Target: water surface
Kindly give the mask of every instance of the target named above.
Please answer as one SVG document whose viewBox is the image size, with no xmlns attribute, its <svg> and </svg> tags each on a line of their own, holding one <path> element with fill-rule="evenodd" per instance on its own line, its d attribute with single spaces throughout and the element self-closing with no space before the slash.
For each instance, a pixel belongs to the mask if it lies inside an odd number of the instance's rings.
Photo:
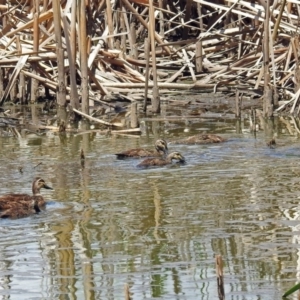
<svg viewBox="0 0 300 300">
<path fill-rule="evenodd" d="M 1 239 L 0 246 L 0 295 L 5 299 L 124 299 L 124 285 L 128 284 L 133 299 L 218 299 L 215 265 L 215 254 L 223 256 L 226 299 L 240 300 L 245 299 L 281 299 L 281 295 L 298 281 L 300 276 L 299 215 L 300 141 L 277 128 L 282 145 L 274 149 L 266 147 L 267 135 L 265 131 L 258 132 L 256 137 L 249 132 L 247 121 L 243 121 L 239 131 L 235 120 L 204 120 L 188 124 L 179 122 L 173 126 L 168 122 L 146 122 L 147 132 L 140 137 L 114 135 L 108 136 L 96 133 L 59 135 L 52 132 L 42 136 L 30 135 L 18 140 L 12 137 L 0 137 L 0 160 L 1 194 L 8 192 L 22 192 L 31 193 L 31 182 L 34 176 L 42 176 L 55 190 L 42 192 L 49 202 L 46 211 L 28 218 L 16 220 L 0 220 Z M 169 140 L 201 132 L 207 131 L 219 134 L 229 139 L 226 143 L 200 146 L 170 145 L 169 149 L 181 152 L 187 159 L 186 165 L 142 170 L 135 168 L 140 160 L 117 160 L 113 154 L 129 148 L 141 146 L 151 148 L 157 138 L 162 137 Z M 79 156 L 81 147 L 87 156 L 83 168 Z"/>
</svg>

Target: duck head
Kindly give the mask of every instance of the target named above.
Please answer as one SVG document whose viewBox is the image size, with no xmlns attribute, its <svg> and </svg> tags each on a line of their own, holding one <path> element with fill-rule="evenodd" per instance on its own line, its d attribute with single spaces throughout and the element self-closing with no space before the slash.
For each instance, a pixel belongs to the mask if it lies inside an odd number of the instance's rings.
<svg viewBox="0 0 300 300">
<path fill-rule="evenodd" d="M 53 190 L 53 188 L 47 185 L 45 181 L 43 181 L 45 180 L 39 177 L 36 177 L 33 182 L 32 185 L 32 189 L 33 195 L 38 195 L 40 193 L 40 189 L 42 188 L 49 189 Z"/>
<path fill-rule="evenodd" d="M 169 154 L 168 157 L 171 161 L 174 160 L 176 160 L 181 163 L 185 163 L 185 159 L 184 156 L 180 155 L 182 154 L 178 152 L 173 152 Z"/>
<path fill-rule="evenodd" d="M 163 139 L 158 139 L 155 143 L 155 149 L 159 152 L 164 152 L 162 153 L 167 154 L 168 150 L 168 146 L 166 141 Z"/>
</svg>

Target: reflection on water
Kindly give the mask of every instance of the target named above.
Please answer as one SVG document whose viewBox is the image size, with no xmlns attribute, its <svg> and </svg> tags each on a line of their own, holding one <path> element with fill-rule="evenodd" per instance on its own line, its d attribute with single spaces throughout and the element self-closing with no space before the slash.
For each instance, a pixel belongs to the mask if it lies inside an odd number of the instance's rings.
<svg viewBox="0 0 300 300">
<path fill-rule="evenodd" d="M 284 144 L 272 150 L 266 146 L 266 139 L 271 135 L 258 131 L 256 138 L 245 129 L 246 125 L 230 120 L 203 120 L 199 123 L 170 125 L 162 122 L 146 123 L 148 134 L 140 138 L 125 136 L 106 136 L 93 133 L 61 136 L 51 133 L 44 136 L 27 136 L 19 140 L 8 137 L 0 137 L 0 158 L 1 194 L 9 191 L 30 193 L 32 177 L 40 175 L 56 190 L 43 192 L 49 201 L 46 211 L 25 219 L 1 221 L 0 264 L 0 294 L 5 299 L 124 299 L 124 284 L 129 285 L 133 299 L 218 299 L 214 255 L 221 254 L 224 261 L 226 299 L 281 299 L 281 295 L 300 278 L 299 226 L 300 168 L 298 160 L 300 143 L 289 135 L 281 134 L 281 129 L 277 127 L 279 140 Z M 138 160 L 116 160 L 114 154 L 124 149 L 141 146 L 151 147 L 158 136 L 168 140 L 188 134 L 193 134 L 205 129 L 229 138 L 227 143 L 200 146 L 170 145 L 170 151 L 178 150 L 186 157 L 187 165 L 143 170 L 136 169 Z M 82 148 L 86 156 L 84 167 L 80 164 L 80 152 Z"/>
</svg>

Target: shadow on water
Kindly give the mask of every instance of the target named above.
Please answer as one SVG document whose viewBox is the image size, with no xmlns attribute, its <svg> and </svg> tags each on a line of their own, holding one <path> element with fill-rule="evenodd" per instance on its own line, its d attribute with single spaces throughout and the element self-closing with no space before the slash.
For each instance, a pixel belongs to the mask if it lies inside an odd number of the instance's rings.
<svg viewBox="0 0 300 300">
<path fill-rule="evenodd" d="M 0 225 L 1 234 L 0 294 L 3 298 L 22 299 L 46 298 L 53 299 L 123 299 L 125 282 L 129 285 L 132 299 L 218 299 L 214 255 L 221 254 L 225 264 L 225 287 L 226 299 L 281 299 L 281 294 L 299 279 L 299 199 L 300 195 L 299 182 L 300 167 L 298 162 L 299 140 L 290 131 L 294 124 L 292 120 L 282 120 L 260 123 L 260 129 L 255 136 L 249 129 L 250 125 L 247 119 L 240 121 L 234 119 L 202 117 L 187 123 L 183 121 L 145 120 L 145 131 L 141 137 L 116 135 L 108 136 L 96 133 L 76 134 L 49 133 L 39 136 L 29 134 L 22 138 L 0 137 L 0 175 L 2 179 L 1 193 L 12 192 L 30 193 L 32 177 L 39 176 L 45 178 L 56 190 L 43 192 L 49 204 L 41 214 L 18 220 L 1 220 Z M 177 150 L 185 156 L 187 163 L 181 166 L 139 170 L 136 166 L 140 159 L 117 160 L 114 154 L 128 148 L 141 147 L 151 148 L 158 137 L 171 140 L 207 131 L 218 134 L 228 139 L 225 143 L 205 145 L 170 145 L 170 151 Z M 275 135 L 278 144 L 274 149 L 267 147 L 266 142 Z M 81 148 L 85 154 L 84 165 L 80 161 Z"/>
</svg>

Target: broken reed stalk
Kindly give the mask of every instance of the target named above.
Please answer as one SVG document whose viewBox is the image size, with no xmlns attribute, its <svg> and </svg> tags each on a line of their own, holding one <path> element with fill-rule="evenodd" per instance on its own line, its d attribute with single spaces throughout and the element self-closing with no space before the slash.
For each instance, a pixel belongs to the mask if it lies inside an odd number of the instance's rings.
<svg viewBox="0 0 300 300">
<path fill-rule="evenodd" d="M 19 75 L 19 88 L 18 86 L 19 91 L 19 95 L 21 104 L 25 104 L 25 88 L 26 90 L 25 85 L 26 85 L 24 73 L 23 75 L 22 71 Z M 0 99 L 1 97 L 1 91 L 0 93 Z M 1 74 L 1 69 L 0 72 Z M 1 82 L 1 78 L 0 80 Z"/>
<path fill-rule="evenodd" d="M 110 123 L 96 118 L 92 117 L 87 114 L 85 114 L 85 113 L 78 110 L 74 108 L 72 110 L 76 113 L 82 116 L 91 121 L 95 121 L 94 122 L 109 126 L 112 126 L 113 124 Z M 117 126 L 119 125 L 114 125 L 116 126 Z"/>
<path fill-rule="evenodd" d="M 224 300 L 225 298 L 224 286 L 223 271 L 223 265 L 222 256 L 220 255 L 216 255 L 215 259 L 216 265 L 217 282 L 218 290 L 219 300 Z"/>
<path fill-rule="evenodd" d="M 79 40 L 80 46 L 80 64 L 81 78 L 82 100 L 81 106 L 82 110 L 83 113 L 88 114 L 89 110 L 89 105 L 88 82 L 88 69 L 87 44 L 86 11 L 86 4 L 85 0 L 80 0 L 79 11 L 79 32 L 80 36 Z"/>
<path fill-rule="evenodd" d="M 269 20 L 270 18 L 270 0 L 267 0 L 267 4 L 265 8 L 265 14 L 264 31 L 263 48 L 264 70 L 264 104 L 263 109 L 264 115 L 265 117 L 269 117 L 273 116 L 273 96 L 270 79 L 270 69 L 269 71 L 270 63 L 270 47 L 269 49 L 270 44 L 269 41 L 270 37 L 269 32 L 270 32 L 269 28 L 270 24 Z"/>
<path fill-rule="evenodd" d="M 163 38 L 164 36 L 164 16 L 162 11 L 163 7 L 163 0 L 158 0 L 159 8 L 160 9 L 159 16 L 159 26 L 160 30 L 159 33 Z"/>
<path fill-rule="evenodd" d="M 77 5 L 77 1 L 72 1 L 71 9 L 71 13 L 70 32 L 70 45 L 72 60 L 75 65 L 76 59 L 76 34 L 77 36 L 76 29 L 76 19 Z"/>
<path fill-rule="evenodd" d="M 250 120 L 250 132 L 253 132 L 255 138 L 256 136 L 256 112 L 255 108 L 251 107 Z"/>
<path fill-rule="evenodd" d="M 160 113 L 160 106 L 159 89 L 157 83 L 157 78 L 156 57 L 156 53 L 155 48 L 156 50 L 155 43 L 155 21 L 154 10 L 152 0 L 150 0 L 149 3 L 149 29 L 151 45 L 152 63 L 153 86 L 152 94 L 152 112 L 156 113 Z"/>
<path fill-rule="evenodd" d="M 38 22 L 39 16 L 39 1 L 34 1 L 32 2 L 33 8 L 32 6 L 33 12 L 33 51 L 37 53 L 39 46 L 39 26 Z M 37 98 L 37 92 L 39 83 L 37 79 L 31 78 L 31 86 L 30 99 L 31 103 L 35 103 L 35 102 Z M 37 64 L 33 62 L 32 67 L 32 72 L 33 74 L 37 74 Z"/>
<path fill-rule="evenodd" d="M 113 28 L 113 15 L 111 6 L 111 2 L 110 0 L 106 0 L 106 21 L 108 29 L 108 32 L 109 36 L 107 40 L 107 43 L 110 49 L 113 49 L 114 47 L 114 42 L 113 37 L 114 33 Z"/>
<path fill-rule="evenodd" d="M 125 300 L 131 300 L 132 299 L 130 295 L 129 286 L 128 284 L 125 284 L 124 287 Z"/>
<path fill-rule="evenodd" d="M 66 91 L 65 80 L 64 59 L 64 51 L 62 43 L 61 29 L 61 14 L 60 1 L 58 0 L 54 0 L 53 3 L 53 9 L 54 27 L 56 44 L 57 64 L 58 67 L 57 72 L 58 72 L 57 77 L 57 102 L 58 106 L 64 107 L 66 103 Z"/>
<path fill-rule="evenodd" d="M 13 81 L 11 86 L 10 97 L 12 100 L 13 102 L 16 98 L 16 83 L 17 82 Z M 10 80 L 11 80 L 12 74 L 11 72 L 9 75 Z"/>
<path fill-rule="evenodd" d="M 137 102 L 133 102 L 132 104 L 131 102 L 131 120 L 130 124 L 131 128 L 137 128 L 139 126 L 138 115 Z"/>
<path fill-rule="evenodd" d="M 196 73 L 201 73 L 203 71 L 202 58 L 202 41 L 200 41 L 196 43 L 196 60 L 195 58 L 196 64 Z"/>
<path fill-rule="evenodd" d="M 194 72 L 192 63 L 191 63 L 185 50 L 183 48 L 182 51 L 183 57 L 186 62 L 187 67 L 188 66 L 193 82 L 197 82 L 195 81 L 197 80 Z"/>
<path fill-rule="evenodd" d="M 81 167 L 84 168 L 85 164 L 85 156 L 84 151 L 85 150 L 81 149 L 80 153 Z"/>
<path fill-rule="evenodd" d="M 240 94 L 237 88 L 236 90 L 236 117 L 239 118 L 241 117 L 241 103 Z"/>
<path fill-rule="evenodd" d="M 69 63 L 70 81 L 71 90 L 70 93 L 71 100 L 70 102 L 72 106 L 73 107 L 77 109 L 79 108 L 79 99 L 76 82 L 76 69 L 75 62 L 73 59 L 73 54 L 69 37 L 68 24 L 66 19 L 66 15 L 63 15 L 63 18 L 62 18 L 65 36 L 65 39 L 68 56 Z"/>
<path fill-rule="evenodd" d="M 144 43 L 145 53 L 146 63 L 145 80 L 145 88 L 144 103 L 143 110 L 146 114 L 147 108 L 147 99 L 148 95 L 149 77 L 149 72 L 150 48 L 150 43 L 148 38 L 146 38 Z"/>
<path fill-rule="evenodd" d="M 275 23 L 272 37 L 273 43 L 276 40 L 278 33 L 279 26 L 281 21 L 283 12 L 286 4 L 286 0 L 283 0 L 281 4 L 281 6 L 278 17 L 276 19 L 276 23 Z"/>
<path fill-rule="evenodd" d="M 1 102 L 4 97 L 3 98 L 4 90 L 4 71 L 5 69 L 1 67 L 0 68 L 0 104 L 1 106 Z"/>
<path fill-rule="evenodd" d="M 136 34 L 135 23 L 133 22 L 131 23 L 130 24 L 130 29 L 129 33 L 131 38 L 131 54 L 130 56 L 134 59 L 138 59 L 138 53 L 136 41 Z M 136 65 L 135 68 L 136 69 L 138 69 Z"/>
</svg>

